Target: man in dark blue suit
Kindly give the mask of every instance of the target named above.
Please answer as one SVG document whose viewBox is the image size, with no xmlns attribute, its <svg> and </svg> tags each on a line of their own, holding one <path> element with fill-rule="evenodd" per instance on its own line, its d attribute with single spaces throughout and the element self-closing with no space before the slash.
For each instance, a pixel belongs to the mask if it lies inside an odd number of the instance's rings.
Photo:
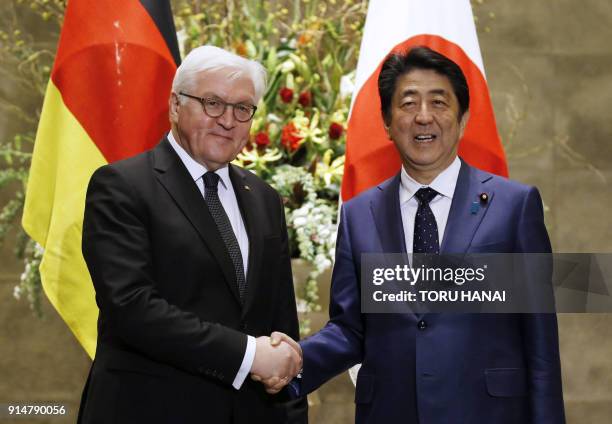
<svg viewBox="0 0 612 424">
<path fill-rule="evenodd" d="M 564 413 L 556 315 L 549 314 L 363 314 L 360 303 L 361 255 L 365 253 L 492 253 L 551 252 L 551 247 L 543 219 L 542 201 L 536 189 L 475 169 L 457 157 L 457 147 L 469 114 L 469 90 L 462 70 L 453 62 L 428 48 L 420 47 L 403 54 L 390 55 L 383 64 L 378 83 L 385 126 L 401 157 L 404 166 L 397 175 L 344 204 L 341 214 L 331 291 L 330 320 L 322 330 L 300 343 L 304 359 L 302 378 L 291 383 L 300 394 L 309 393 L 334 376 L 361 362 L 356 388 L 356 423 L 449 424 L 564 423 Z M 477 211 L 472 206 L 473 202 L 480 202 Z M 487 198 L 481 203 L 483 192 Z"/>
</svg>

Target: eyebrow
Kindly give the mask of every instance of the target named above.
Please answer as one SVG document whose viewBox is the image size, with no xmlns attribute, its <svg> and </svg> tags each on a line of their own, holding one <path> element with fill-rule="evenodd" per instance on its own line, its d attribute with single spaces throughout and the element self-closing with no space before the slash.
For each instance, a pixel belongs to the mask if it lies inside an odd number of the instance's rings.
<svg viewBox="0 0 612 424">
<path fill-rule="evenodd" d="M 216 94 L 210 92 L 206 92 L 200 97 L 207 99 L 213 98 L 218 99 L 222 101 L 227 102 L 227 100 L 220 96 Z M 234 103 L 239 104 L 247 104 L 253 106 L 254 106 L 253 101 L 250 99 L 245 99 Z"/>
<path fill-rule="evenodd" d="M 426 94 L 443 95 L 448 95 L 448 91 L 444 89 L 433 89 L 428 91 Z M 420 94 L 417 90 L 411 89 L 407 89 L 402 92 L 402 97 L 406 97 L 407 96 L 416 94 Z"/>
</svg>

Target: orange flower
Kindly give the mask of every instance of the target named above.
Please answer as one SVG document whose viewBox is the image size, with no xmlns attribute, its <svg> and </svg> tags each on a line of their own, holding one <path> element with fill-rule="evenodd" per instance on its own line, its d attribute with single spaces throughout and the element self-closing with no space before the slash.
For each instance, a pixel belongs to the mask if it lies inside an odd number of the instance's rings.
<svg viewBox="0 0 612 424">
<path fill-rule="evenodd" d="M 312 39 L 312 35 L 306 32 L 300 34 L 298 38 L 297 42 L 299 46 L 304 46 L 308 44 Z"/>
<path fill-rule="evenodd" d="M 281 134 L 281 144 L 287 148 L 291 152 L 292 152 L 298 149 L 303 138 L 299 133 L 294 123 L 292 121 L 283 127 Z"/>
<path fill-rule="evenodd" d="M 247 49 L 245 44 L 241 42 L 236 42 L 238 43 L 235 43 L 234 47 L 236 54 L 246 57 L 247 55 Z"/>
</svg>

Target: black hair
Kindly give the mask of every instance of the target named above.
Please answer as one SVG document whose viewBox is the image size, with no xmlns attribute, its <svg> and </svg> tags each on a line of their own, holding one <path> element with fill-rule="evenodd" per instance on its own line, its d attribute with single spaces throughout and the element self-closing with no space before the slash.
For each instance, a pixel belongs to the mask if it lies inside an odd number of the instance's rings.
<svg viewBox="0 0 612 424">
<path fill-rule="evenodd" d="M 393 53 L 387 56 L 383 64 L 378 80 L 378 87 L 381 104 L 381 110 L 384 122 L 389 125 L 391 118 L 391 104 L 397 81 L 399 77 L 416 69 L 432 70 L 439 74 L 448 78 L 459 104 L 458 121 L 469 108 L 469 88 L 465 77 L 461 69 L 455 62 L 427 47 L 419 46 L 410 49 L 404 53 Z"/>
</svg>

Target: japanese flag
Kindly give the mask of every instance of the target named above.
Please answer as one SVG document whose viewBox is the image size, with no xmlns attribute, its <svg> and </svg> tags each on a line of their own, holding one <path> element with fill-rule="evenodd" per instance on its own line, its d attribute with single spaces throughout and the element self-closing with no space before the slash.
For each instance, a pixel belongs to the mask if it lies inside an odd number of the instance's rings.
<svg viewBox="0 0 612 424">
<path fill-rule="evenodd" d="M 499 175 L 507 176 L 507 164 L 496 126 L 471 8 L 469 0 L 371 0 L 369 4 L 356 75 L 356 79 L 347 133 L 346 159 L 341 198 L 346 201 L 363 191 L 394 175 L 400 168 L 400 160 L 393 143 L 386 137 L 381 116 L 377 82 L 382 63 L 388 54 L 395 51 L 404 52 L 413 46 L 426 46 L 449 58 L 460 66 L 468 82 L 470 94 L 470 117 L 459 147 L 459 155 L 471 165 Z"/>
</svg>

